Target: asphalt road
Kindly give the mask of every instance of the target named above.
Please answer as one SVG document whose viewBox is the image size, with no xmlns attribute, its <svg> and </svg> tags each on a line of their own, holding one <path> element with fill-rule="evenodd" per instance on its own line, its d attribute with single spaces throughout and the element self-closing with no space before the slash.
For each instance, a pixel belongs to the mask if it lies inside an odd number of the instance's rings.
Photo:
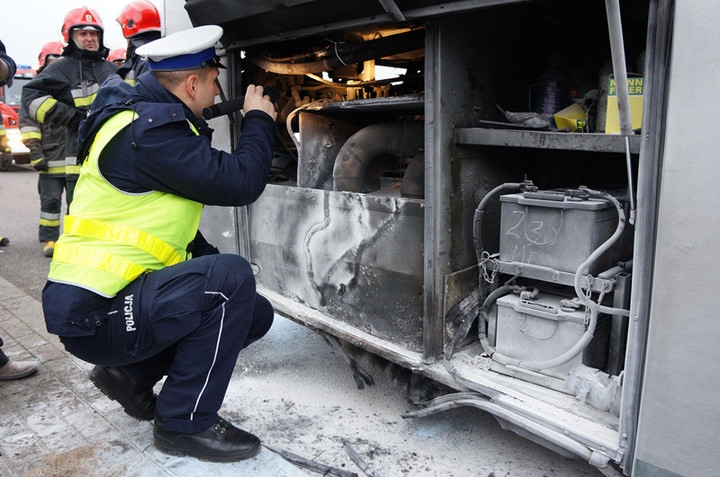
<svg viewBox="0 0 720 477">
<path fill-rule="evenodd" d="M 473 409 L 457 409 L 424 418 L 406 420 L 399 417 L 413 406 L 407 398 L 409 372 L 379 359 L 368 359 L 368 370 L 375 379 L 375 386 L 358 389 L 343 358 L 333 351 L 317 333 L 277 316 L 276 322 L 266 337 L 242 352 L 221 413 L 235 422 L 241 422 L 267 442 L 274 443 L 297 454 L 340 468 L 357 471 L 343 449 L 343 441 L 349 441 L 370 463 L 378 476 L 410 475 L 454 477 L 476 476 L 489 477 L 513 476 L 566 477 L 601 475 L 596 469 L 581 461 L 568 459 L 501 428 L 489 414 Z M 37 173 L 28 166 L 13 166 L 8 172 L 0 172 L 0 235 L 10 238 L 10 245 L 0 248 L 0 276 L 39 300 L 50 261 L 42 253 L 42 246 L 37 237 L 39 202 L 37 191 Z"/>
</svg>

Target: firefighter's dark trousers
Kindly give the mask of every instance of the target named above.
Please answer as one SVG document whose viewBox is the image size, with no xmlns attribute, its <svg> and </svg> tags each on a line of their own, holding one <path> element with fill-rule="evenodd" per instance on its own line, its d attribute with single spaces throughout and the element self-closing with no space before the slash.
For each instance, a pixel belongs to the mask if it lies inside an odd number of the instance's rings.
<svg viewBox="0 0 720 477">
<path fill-rule="evenodd" d="M 236 255 L 221 254 L 201 257 L 143 275 L 131 283 L 109 301 L 109 308 L 100 310 L 92 315 L 96 322 L 95 336 L 85 337 L 61 338 L 67 350 L 82 359 L 95 364 L 124 367 L 141 386 L 151 388 L 164 375 L 168 375 L 157 400 L 156 415 L 165 429 L 178 432 L 195 433 L 204 431 L 215 423 L 240 351 L 266 334 L 273 322 L 273 309 L 268 300 L 256 293 L 254 276 L 248 261 Z"/>
<path fill-rule="evenodd" d="M 73 196 L 75 187 L 79 178 L 79 174 L 66 174 L 66 182 L 67 198 L 68 208 L 69 210 L 69 205 L 72 201 Z"/>
<path fill-rule="evenodd" d="M 71 194 L 68 189 L 65 175 L 59 176 L 54 175 L 50 176 L 40 173 L 38 181 L 38 189 L 41 205 L 41 209 L 39 223 L 39 239 L 41 242 L 54 241 L 58 241 L 59 233 L 62 203 L 62 196 L 64 189 L 66 192 L 66 200 L 69 208 Z"/>
</svg>

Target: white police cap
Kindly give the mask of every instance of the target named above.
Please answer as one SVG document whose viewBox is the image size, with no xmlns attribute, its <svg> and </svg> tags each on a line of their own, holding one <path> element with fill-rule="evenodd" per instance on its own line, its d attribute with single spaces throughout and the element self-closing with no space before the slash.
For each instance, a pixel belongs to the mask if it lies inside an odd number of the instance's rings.
<svg viewBox="0 0 720 477">
<path fill-rule="evenodd" d="M 184 70 L 210 66 L 225 68 L 220 62 L 214 47 L 223 34 L 223 29 L 216 25 L 206 25 L 171 34 L 143 45 L 135 51 L 138 55 L 148 59 L 148 66 L 150 70 L 159 71 L 167 71 Z"/>
</svg>

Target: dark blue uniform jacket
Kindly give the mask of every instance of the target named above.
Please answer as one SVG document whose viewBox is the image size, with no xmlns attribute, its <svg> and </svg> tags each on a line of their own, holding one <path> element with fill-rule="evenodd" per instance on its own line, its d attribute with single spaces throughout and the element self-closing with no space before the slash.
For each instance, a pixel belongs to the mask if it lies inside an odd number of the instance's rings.
<svg viewBox="0 0 720 477">
<path fill-rule="evenodd" d="M 102 86 L 92 107 L 93 111 L 79 129 L 79 156 L 84 158 L 96 132 L 107 118 L 123 110 L 133 109 L 140 118 L 121 131 L 107 146 L 100 158 L 99 167 L 106 180 L 118 189 L 131 193 L 139 193 L 154 190 L 170 193 L 208 205 L 229 206 L 242 206 L 254 202 L 263 191 L 269 177 L 276 131 L 274 120 L 263 111 L 250 111 L 243 118 L 241 137 L 235 151 L 228 153 L 210 147 L 212 131 L 204 120 L 196 116 L 176 97 L 163 88 L 151 73 L 143 73 L 134 88 L 115 75 L 110 76 Z M 92 335 L 95 323 L 89 318 L 85 324 L 76 319 L 104 306 L 107 299 L 87 290 L 71 285 L 48 282 L 43 291 L 43 302 L 53 305 L 44 308 L 48 332 L 64 336 Z M 188 122 L 192 123 L 200 135 L 193 132 Z"/>
</svg>

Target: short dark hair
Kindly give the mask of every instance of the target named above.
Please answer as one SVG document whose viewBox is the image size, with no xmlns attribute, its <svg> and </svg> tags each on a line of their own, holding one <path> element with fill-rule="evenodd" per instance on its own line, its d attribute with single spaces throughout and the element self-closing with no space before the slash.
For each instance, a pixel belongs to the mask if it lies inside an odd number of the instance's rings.
<svg viewBox="0 0 720 477">
<path fill-rule="evenodd" d="M 169 71 L 165 71 L 151 70 L 153 74 L 161 85 L 167 89 L 172 90 L 182 83 L 189 75 L 196 74 L 201 81 L 205 81 L 210 70 L 210 68 L 194 68 L 196 69 Z"/>
</svg>

